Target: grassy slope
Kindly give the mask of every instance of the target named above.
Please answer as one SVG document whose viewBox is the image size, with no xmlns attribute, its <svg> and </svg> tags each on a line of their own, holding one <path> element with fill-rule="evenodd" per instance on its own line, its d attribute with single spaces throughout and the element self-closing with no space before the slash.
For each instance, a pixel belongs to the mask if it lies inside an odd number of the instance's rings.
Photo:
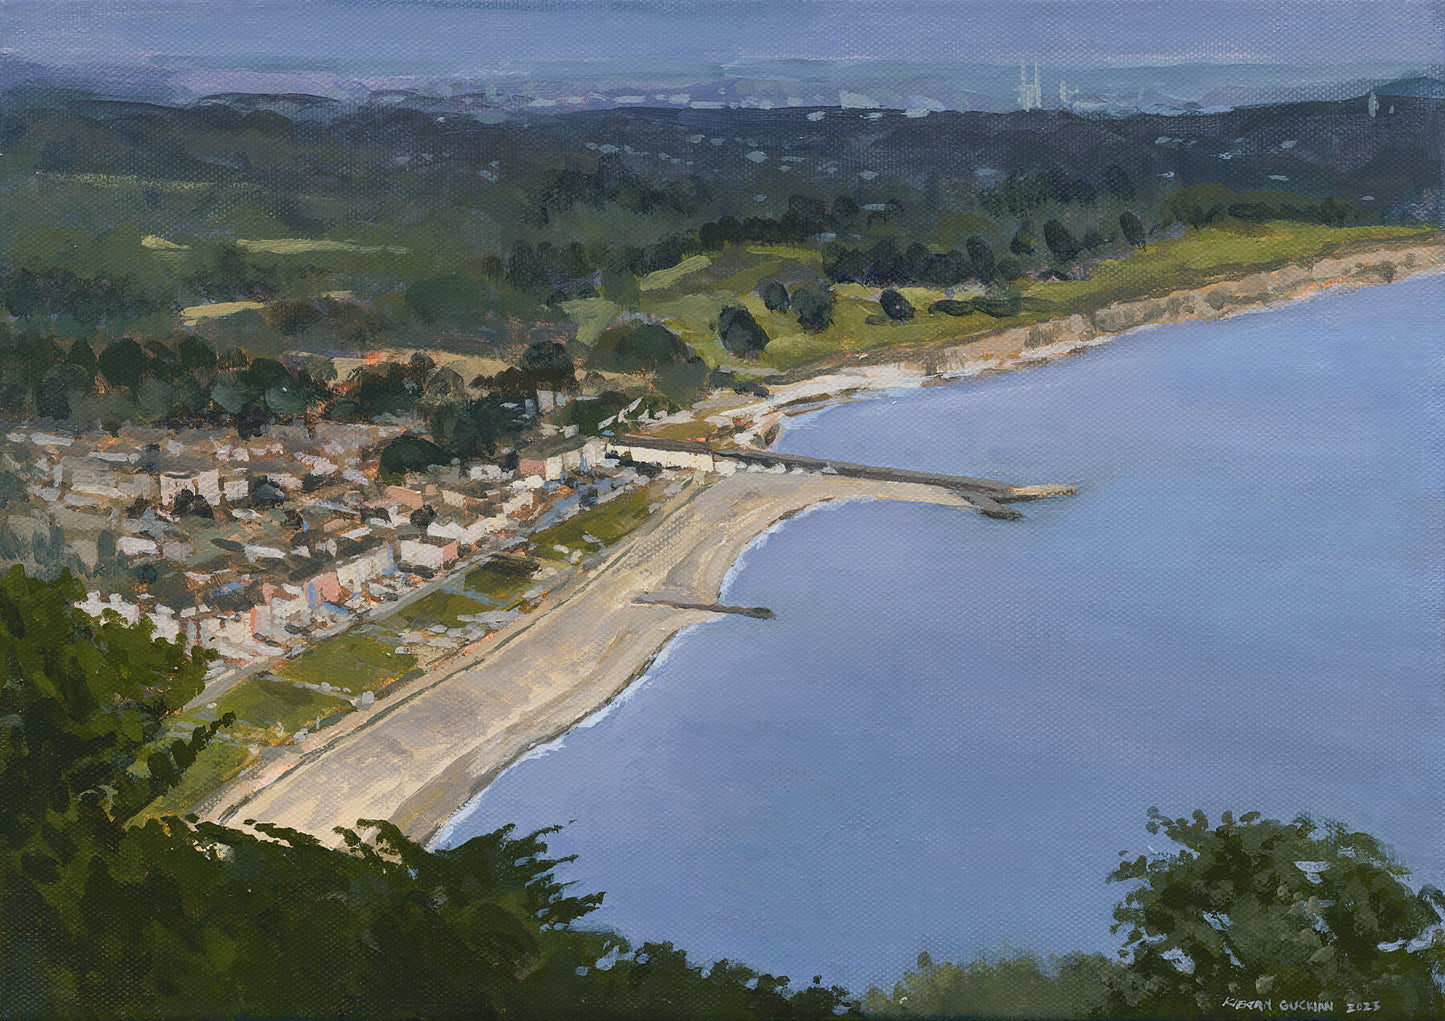
<svg viewBox="0 0 1445 1021">
<path fill-rule="evenodd" d="M 570 550 L 582 550 L 587 556 L 612 544 L 638 527 L 647 518 L 654 495 L 649 486 L 639 488 L 535 534 L 529 543 L 532 555 L 545 559 L 566 560 L 568 556 L 553 548 L 559 544 Z"/>
<path fill-rule="evenodd" d="M 1033 283 L 1023 287 L 1024 303 L 1018 315 L 999 320 L 977 313 L 962 318 L 926 314 L 927 305 L 945 296 L 943 289 L 905 288 L 903 292 L 919 311 L 911 323 L 868 322 L 880 314 L 875 289 L 846 283 L 835 287 L 838 297 L 833 326 L 816 334 L 801 328 L 792 314 L 768 312 L 753 292 L 764 279 L 805 280 L 820 277 L 820 252 L 811 249 L 776 246 L 733 247 L 706 265 L 695 264 L 645 290 L 639 311 L 664 321 L 712 365 L 790 370 L 839 354 L 885 347 L 955 341 L 1008 326 L 1027 325 L 1055 317 L 1094 310 L 1112 302 L 1204 285 L 1214 281 L 1326 255 L 1344 245 L 1419 237 L 1431 232 L 1421 228 L 1378 226 L 1342 228 L 1303 223 L 1275 222 L 1189 232 L 1181 237 L 1151 244 L 1120 259 L 1093 263 L 1088 280 Z M 716 341 L 712 324 L 723 303 L 745 304 L 773 340 L 754 366 L 726 352 Z"/>
<path fill-rule="evenodd" d="M 417 659 L 410 654 L 394 652 L 394 645 L 372 636 L 352 630 L 328 639 L 309 648 L 300 655 L 285 661 L 274 673 L 287 680 L 318 685 L 327 683 L 350 694 L 381 688 L 402 676 L 417 665 Z"/>
</svg>

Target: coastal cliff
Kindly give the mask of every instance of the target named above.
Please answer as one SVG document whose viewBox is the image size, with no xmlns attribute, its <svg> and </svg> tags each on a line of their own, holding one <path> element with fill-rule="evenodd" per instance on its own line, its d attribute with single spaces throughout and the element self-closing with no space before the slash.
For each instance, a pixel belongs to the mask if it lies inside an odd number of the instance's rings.
<svg viewBox="0 0 1445 1021">
<path fill-rule="evenodd" d="M 1091 312 L 1079 312 L 1025 326 L 1009 327 L 964 341 L 870 353 L 868 360 L 832 361 L 809 374 L 772 387 L 768 399 L 709 418 L 715 426 L 748 422 L 748 430 L 762 437 L 784 417 L 810 410 L 831 400 L 894 388 L 923 385 L 1016 368 L 1073 353 L 1138 328 L 1192 320 L 1209 321 L 1309 298 L 1324 291 L 1378 285 L 1418 275 L 1445 272 L 1445 243 L 1433 238 L 1425 242 L 1374 246 L 1354 252 L 1328 256 L 1161 294 L 1113 302 Z"/>
</svg>

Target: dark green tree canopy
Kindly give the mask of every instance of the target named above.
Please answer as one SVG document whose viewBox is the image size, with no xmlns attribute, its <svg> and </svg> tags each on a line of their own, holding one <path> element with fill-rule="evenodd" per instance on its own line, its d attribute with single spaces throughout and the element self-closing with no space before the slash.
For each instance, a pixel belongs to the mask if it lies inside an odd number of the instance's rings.
<svg viewBox="0 0 1445 1021">
<path fill-rule="evenodd" d="M 662 325 L 648 323 L 622 322 L 608 328 L 598 338 L 587 364 L 596 368 L 626 371 L 649 370 L 686 362 L 694 353 L 679 336 Z"/>
<path fill-rule="evenodd" d="M 782 282 L 775 280 L 770 280 L 761 285 L 758 293 L 766 308 L 770 311 L 785 311 L 790 308 L 791 300 L 787 290 Z"/>
<path fill-rule="evenodd" d="M 1146 235 L 1143 223 L 1137 214 L 1130 210 L 1125 210 L 1119 214 L 1120 229 L 1128 243 L 1132 245 L 1142 245 L 1145 241 Z"/>
<path fill-rule="evenodd" d="M 1051 252 L 1060 263 L 1068 263 L 1073 261 L 1081 251 L 1081 245 L 1058 219 L 1049 219 L 1044 226 L 1044 239 Z"/>
<path fill-rule="evenodd" d="M 977 279 L 986 283 L 992 280 L 997 275 L 997 269 L 994 253 L 987 240 L 977 234 L 968 238 L 966 242 L 966 249 L 970 260 L 972 273 Z"/>
<path fill-rule="evenodd" d="M 1125 981 L 1116 986 L 1113 1009 L 1156 1017 L 1217 1017 L 1226 998 L 1247 1000 L 1380 1002 L 1382 1015 L 1393 1018 L 1436 1017 L 1445 1005 L 1439 985 L 1445 960 L 1445 940 L 1438 929 L 1445 898 L 1432 887 L 1415 893 L 1404 881 L 1407 872 L 1376 838 L 1332 822 L 1320 826 L 1305 816 L 1286 824 L 1251 812 L 1236 818 L 1227 811 L 1213 827 L 1201 811 L 1188 818 L 1170 818 L 1151 808 L 1147 830 L 1173 840 L 1177 850 L 1121 862 L 1109 880 L 1134 884 L 1116 909 L 1114 930 L 1125 933 L 1123 952 L 1132 960 Z"/>
<path fill-rule="evenodd" d="M 126 338 L 109 344 L 102 350 L 97 360 L 99 370 L 112 385 L 129 389 L 135 388 L 148 369 L 150 360 L 141 345 L 133 339 Z"/>
<path fill-rule="evenodd" d="M 379 459 L 379 468 L 382 475 L 389 478 L 404 476 L 408 472 L 425 472 L 433 465 L 445 465 L 451 463 L 451 455 L 433 442 L 421 436 L 406 433 L 392 440 L 383 450 Z"/>
<path fill-rule="evenodd" d="M 913 319 L 915 314 L 915 307 L 899 291 L 893 288 L 886 288 L 880 293 L 879 302 L 887 318 L 896 321 L 907 321 Z"/>
<path fill-rule="evenodd" d="M 792 307 L 800 324 L 809 330 L 822 331 L 832 324 L 836 296 L 831 288 L 820 286 L 800 285 L 791 293 Z"/>
<path fill-rule="evenodd" d="M 738 356 L 753 357 L 765 348 L 770 339 L 745 306 L 739 305 L 725 305 L 720 311 L 717 323 L 717 332 L 719 340 L 728 351 Z"/>
</svg>

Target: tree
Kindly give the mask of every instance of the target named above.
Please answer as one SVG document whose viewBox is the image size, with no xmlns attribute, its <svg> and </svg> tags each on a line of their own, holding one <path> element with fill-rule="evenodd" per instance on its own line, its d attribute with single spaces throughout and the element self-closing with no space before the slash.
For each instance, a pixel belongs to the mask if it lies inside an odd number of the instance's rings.
<svg viewBox="0 0 1445 1021">
<path fill-rule="evenodd" d="M 0 824 L 0 1001 L 19 1014 L 52 1013 L 46 982 L 79 983 L 65 994 L 82 997 L 88 969 L 106 967 L 97 947 L 79 935 L 89 924 L 86 900 L 107 880 L 95 867 L 119 841 L 125 820 L 168 787 L 222 723 L 200 728 L 189 740 L 161 741 L 161 717 L 200 692 L 209 653 L 156 639 L 148 619 L 130 626 L 114 611 L 97 621 L 74 606 L 85 598 L 84 587 L 66 571 L 51 583 L 28 577 L 17 566 L 0 578 L 0 660 L 8 665 L 0 697 L 0 801 L 6 806 Z"/>
<path fill-rule="evenodd" d="M 720 343 L 732 354 L 745 357 L 753 357 L 764 349 L 769 341 L 768 336 L 746 307 L 739 305 L 727 305 L 721 309 L 717 323 L 717 333 Z"/>
<path fill-rule="evenodd" d="M 1057 260 L 1062 263 L 1069 263 L 1079 254 L 1080 246 L 1066 227 L 1058 219 L 1050 219 L 1045 223 L 1043 232 L 1045 242 Z"/>
<path fill-rule="evenodd" d="M 977 234 L 969 237 L 965 243 L 971 266 L 972 273 L 975 278 L 986 283 L 994 279 L 997 269 L 994 253 L 987 240 Z"/>
<path fill-rule="evenodd" d="M 990 959 L 983 955 L 965 964 L 935 963 L 927 952 L 918 954 L 917 970 L 906 973 L 889 994 L 875 986 L 864 997 L 864 1008 L 870 1016 L 889 1018 L 1025 1017 L 1035 1019 L 1063 1019 L 1098 1016 L 1108 999 L 1107 977 L 1122 966 L 1101 955 L 1074 954 L 1046 959 L 1030 953 L 1014 953 Z"/>
<path fill-rule="evenodd" d="M 1203 812 L 1172 820 L 1151 807 L 1147 827 L 1150 834 L 1165 833 L 1180 849 L 1121 862 L 1109 880 L 1137 884 L 1114 910 L 1114 931 L 1124 930 L 1129 968 L 1112 993 L 1111 1011 L 1162 1017 L 1217 1016 L 1228 997 L 1241 1000 L 1378 1002 L 1382 1017 L 1438 1017 L 1445 1004 L 1438 983 L 1445 960 L 1445 939 L 1438 930 L 1445 896 L 1429 886 L 1415 894 L 1404 881 L 1407 871 L 1376 838 L 1332 822 L 1320 826 L 1303 816 L 1287 824 L 1248 813 L 1236 819 L 1227 811 L 1212 828 Z"/>
<path fill-rule="evenodd" d="M 1224 185 L 1206 182 L 1181 188 L 1170 195 L 1164 206 L 1162 220 L 1166 223 L 1178 221 L 1195 228 L 1201 228 L 1224 218 L 1227 214 L 1228 207 L 1236 198 L 1236 193 Z"/>
<path fill-rule="evenodd" d="M 432 465 L 448 465 L 452 455 L 423 437 L 407 433 L 393 439 L 383 450 L 379 459 L 379 470 L 383 477 L 392 478 L 403 476 L 408 472 L 426 472 Z"/>
<path fill-rule="evenodd" d="M 100 354 L 97 361 L 99 370 L 111 385 L 133 390 L 138 384 L 149 368 L 149 359 L 141 345 L 132 339 L 126 338 L 109 344 Z"/>
<path fill-rule="evenodd" d="M 772 312 L 786 311 L 790 308 L 791 302 L 787 289 L 780 281 L 772 280 L 763 284 L 759 290 L 759 294 L 766 308 Z"/>
<path fill-rule="evenodd" d="M 791 293 L 792 310 L 796 313 L 799 323 L 807 329 L 821 331 L 831 325 L 836 297 L 830 287 L 801 285 Z"/>
<path fill-rule="evenodd" d="M 1020 226 L 1010 241 L 1009 249 L 1014 256 L 1023 257 L 1034 254 L 1038 242 L 1033 233 L 1033 227 L 1031 222 L 1026 220 Z"/>
<path fill-rule="evenodd" d="M 232 715 L 199 727 L 187 738 L 170 740 L 161 733 L 167 714 L 201 691 L 208 654 L 155 639 L 149 621 L 130 626 L 112 611 L 98 621 L 73 607 L 85 590 L 67 575 L 48 585 L 14 570 L 0 580 L 0 657 L 7 665 L 0 706 L 0 1002 L 7 1016 L 88 1018 L 137 1016 L 634 1018 L 641 1017 L 831 1018 L 850 1006 L 844 990 L 814 985 L 790 992 L 786 980 L 722 961 L 707 971 L 665 942 L 633 947 L 613 933 L 572 927 L 600 904 L 601 894 L 575 895 L 555 876 L 542 831 L 519 837 L 507 827 L 444 850 L 430 851 L 387 822 L 368 819 L 335 831 L 342 846 L 330 848 L 315 836 L 249 819 L 250 832 L 173 816 L 136 823 L 135 813 L 167 788 Z"/>
<path fill-rule="evenodd" d="M 576 386 L 575 366 L 564 345 L 550 340 L 543 340 L 532 343 L 523 353 L 520 366 L 531 382 L 531 389 L 570 389 Z"/>
<path fill-rule="evenodd" d="M 887 318 L 897 321 L 907 321 L 913 319 L 915 312 L 914 306 L 897 290 L 893 288 L 886 288 L 880 293 L 879 302 Z"/>
<path fill-rule="evenodd" d="M 688 361 L 694 353 L 679 336 L 662 325 L 630 322 L 621 322 L 603 331 L 598 337 L 588 360 L 588 366 L 607 370 L 622 371 L 651 370 Z"/>
<path fill-rule="evenodd" d="M 1143 224 L 1138 215 L 1131 210 L 1125 210 L 1119 214 L 1119 222 L 1122 233 L 1129 244 L 1137 246 L 1144 244 L 1146 236 Z"/>
</svg>

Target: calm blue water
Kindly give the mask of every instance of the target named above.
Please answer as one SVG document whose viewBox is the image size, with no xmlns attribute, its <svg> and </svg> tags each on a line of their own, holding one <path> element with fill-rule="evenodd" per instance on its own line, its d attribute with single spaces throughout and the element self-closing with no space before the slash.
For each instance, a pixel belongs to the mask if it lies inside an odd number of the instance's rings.
<svg viewBox="0 0 1445 1021">
<path fill-rule="evenodd" d="M 1444 277 L 1364 290 L 1226 322 L 1144 330 L 1081 357 L 1020 373 L 829 409 L 795 423 L 780 444 L 791 451 L 1032 482 L 1076 482 L 1079 496 L 1023 505 L 1025 520 L 1004 523 L 936 506 L 862 502 L 823 508 L 786 524 L 748 553 L 725 593 L 730 602 L 772 606 L 777 621 L 726 618 L 685 633 L 628 699 L 548 752 L 511 768 L 461 817 L 451 841 L 513 821 L 525 829 L 571 821 L 552 849 L 581 857 L 565 874 L 608 898 L 595 918 L 633 938 L 670 938 L 703 959 L 727 956 L 806 982 L 815 972 L 859 990 L 895 978 L 921 949 L 953 960 L 1007 944 L 1050 952 L 1115 948 L 1109 913 L 1123 890 L 1103 881 L 1122 851 L 1162 844 L 1142 829 L 1149 805 L 1182 815 L 1196 808 L 1336 817 L 1391 841 L 1420 880 L 1445 881 L 1445 716 L 1441 619 L 1445 606 Z"/>
</svg>

